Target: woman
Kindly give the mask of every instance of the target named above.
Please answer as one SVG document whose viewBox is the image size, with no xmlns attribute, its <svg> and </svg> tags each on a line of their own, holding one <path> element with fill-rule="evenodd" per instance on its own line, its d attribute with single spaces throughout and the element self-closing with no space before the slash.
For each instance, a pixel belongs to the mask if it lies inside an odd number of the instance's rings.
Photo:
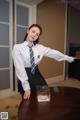
<svg viewBox="0 0 80 120">
<path fill-rule="evenodd" d="M 42 33 L 42 28 L 38 24 L 34 24 L 30 26 L 28 30 L 24 39 L 24 42 L 20 44 L 15 44 L 13 50 L 12 54 L 13 56 L 14 63 L 16 74 L 19 80 L 18 85 L 18 91 L 20 92 L 23 97 L 23 99 L 29 99 L 30 97 L 31 91 L 36 89 L 36 87 L 40 85 L 40 86 L 47 85 L 47 84 L 44 79 L 40 72 L 39 73 L 38 65 L 41 60 L 42 60 L 43 56 L 45 56 L 58 60 L 56 61 L 61 61 L 65 60 L 69 62 L 73 62 L 74 58 L 69 56 L 65 55 L 62 53 L 58 51 L 44 46 L 38 43 L 39 42 L 39 38 Z M 30 53 L 29 49 L 31 46 L 33 51 L 35 63 L 35 70 L 34 74 L 32 74 L 31 69 L 30 57 Z"/>
</svg>

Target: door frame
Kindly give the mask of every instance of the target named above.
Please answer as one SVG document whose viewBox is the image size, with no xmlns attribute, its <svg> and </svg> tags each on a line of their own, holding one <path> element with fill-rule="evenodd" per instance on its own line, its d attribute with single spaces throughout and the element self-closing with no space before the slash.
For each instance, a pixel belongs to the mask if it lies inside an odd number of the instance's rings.
<svg viewBox="0 0 80 120">
<path fill-rule="evenodd" d="M 17 25 L 16 20 L 16 6 L 17 4 L 25 7 L 29 8 L 29 25 L 27 27 L 34 23 L 36 23 L 36 12 L 37 8 L 36 5 L 30 5 L 26 3 L 25 5 L 25 3 L 14 0 L 14 6 L 15 8 L 14 13 L 15 17 L 14 22 L 14 39 L 13 43 L 15 43 L 13 45 L 17 43 L 17 38 L 16 25 Z M 14 70 L 14 77 L 13 75 L 14 80 L 13 78 L 14 82 L 14 92 L 17 91 L 17 77 Z"/>
</svg>

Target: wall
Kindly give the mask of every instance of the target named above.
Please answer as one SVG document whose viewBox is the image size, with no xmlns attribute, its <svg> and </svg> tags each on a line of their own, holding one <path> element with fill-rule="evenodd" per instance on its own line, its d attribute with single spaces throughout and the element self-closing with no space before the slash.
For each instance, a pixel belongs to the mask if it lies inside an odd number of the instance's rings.
<svg viewBox="0 0 80 120">
<path fill-rule="evenodd" d="M 57 3 L 56 0 L 52 1 L 54 0 L 47 0 L 38 5 L 37 10 L 37 22 L 41 25 L 43 29 L 43 33 L 40 39 L 40 43 L 44 44 L 45 45 L 58 50 L 62 52 L 64 52 L 64 43 L 65 27 L 65 5 L 63 4 Z M 44 58 L 42 62 L 40 63 L 40 67 L 39 65 L 41 71 L 45 78 L 50 78 L 56 76 L 62 75 L 63 73 L 63 64 L 64 66 L 63 62 L 58 62 L 55 60 L 47 58 L 47 59 Z"/>
</svg>

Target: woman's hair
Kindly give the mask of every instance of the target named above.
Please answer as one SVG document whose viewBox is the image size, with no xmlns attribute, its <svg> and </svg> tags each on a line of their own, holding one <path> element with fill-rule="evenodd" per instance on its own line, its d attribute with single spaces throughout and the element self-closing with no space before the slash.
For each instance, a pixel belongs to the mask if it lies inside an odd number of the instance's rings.
<svg viewBox="0 0 80 120">
<path fill-rule="evenodd" d="M 40 25 L 36 24 L 32 24 L 28 29 L 30 30 L 32 27 L 36 27 L 39 28 L 40 32 L 40 36 L 42 33 L 42 29 Z M 35 39 L 37 40 L 32 43 L 37 44 L 39 41 L 39 36 L 38 39 Z M 24 40 L 25 42 L 28 34 L 27 32 L 24 38 Z"/>
</svg>

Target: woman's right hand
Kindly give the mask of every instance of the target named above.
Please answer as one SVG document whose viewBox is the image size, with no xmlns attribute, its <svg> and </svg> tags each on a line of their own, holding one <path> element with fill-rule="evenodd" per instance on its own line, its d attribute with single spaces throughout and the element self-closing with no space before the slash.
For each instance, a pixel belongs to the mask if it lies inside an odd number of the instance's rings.
<svg viewBox="0 0 80 120">
<path fill-rule="evenodd" d="M 30 97 L 31 91 L 30 90 L 26 90 L 24 93 L 23 98 L 24 100 L 28 100 Z"/>
</svg>

